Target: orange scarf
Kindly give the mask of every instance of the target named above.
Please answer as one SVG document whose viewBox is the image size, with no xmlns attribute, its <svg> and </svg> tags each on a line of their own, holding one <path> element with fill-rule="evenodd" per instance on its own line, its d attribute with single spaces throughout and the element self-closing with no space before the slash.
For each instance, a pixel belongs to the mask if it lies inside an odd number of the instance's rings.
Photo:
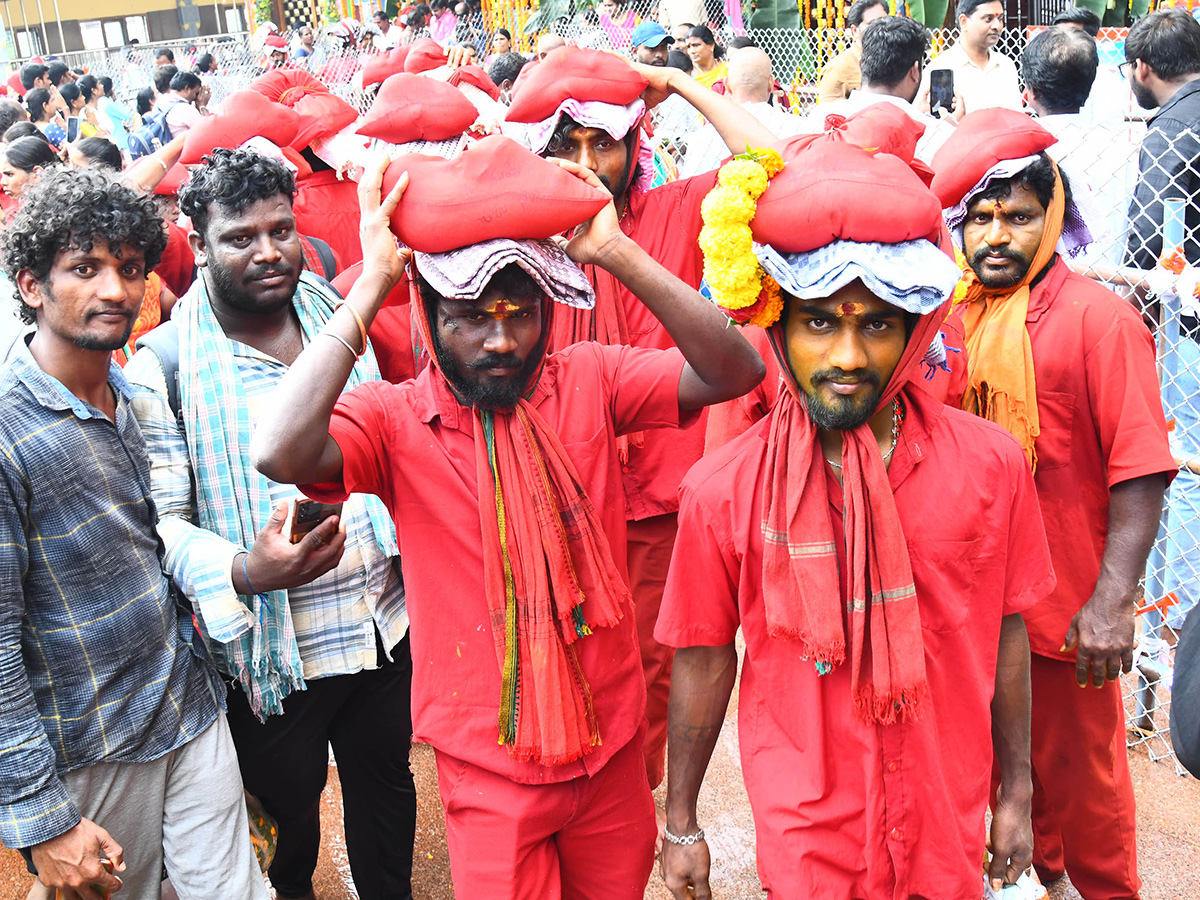
<svg viewBox="0 0 1200 900">
<path fill-rule="evenodd" d="M 918 716 L 927 684 L 920 618 L 908 550 L 885 465 L 869 422 L 843 434 L 843 529 L 847 581 L 840 578 L 835 534 L 829 508 L 826 464 L 818 436 L 787 359 L 782 323 L 768 333 L 784 374 L 784 388 L 772 412 L 763 500 L 763 593 L 768 632 L 772 638 L 798 640 L 802 657 L 813 660 L 821 675 L 850 658 L 854 708 L 862 721 L 884 723 Z M 950 307 L 946 304 L 920 318 L 876 410 L 886 409 L 917 372 L 921 361 Z M 902 396 L 910 409 L 920 403 L 920 391 L 905 391 Z"/>
<path fill-rule="evenodd" d="M 477 485 L 484 554 L 484 585 L 502 683 L 498 720 L 500 742 L 514 759 L 546 765 L 562 765 L 578 759 L 602 742 L 591 693 L 574 644 L 597 628 L 615 626 L 631 606 L 630 592 L 616 564 L 599 517 L 558 435 L 524 397 L 512 410 L 492 411 L 473 409 Z M 410 286 L 413 318 L 441 378 L 426 310 L 414 278 Z M 544 309 L 552 323 L 554 302 L 546 299 Z"/>
<path fill-rule="evenodd" d="M 1030 267 L 1021 282 L 1014 287 L 999 289 L 985 288 L 971 268 L 966 271 L 967 292 L 961 303 L 961 316 L 964 324 L 969 380 L 961 408 L 1002 426 L 1020 442 L 1032 470 L 1036 472 L 1037 458 L 1036 443 L 1040 430 L 1031 342 L 1026 325 L 1030 296 L 1030 284 L 1052 259 L 1062 233 L 1065 210 L 1065 198 L 1061 177 L 1055 164 L 1055 186 L 1047 211 L 1043 235 Z"/>
</svg>

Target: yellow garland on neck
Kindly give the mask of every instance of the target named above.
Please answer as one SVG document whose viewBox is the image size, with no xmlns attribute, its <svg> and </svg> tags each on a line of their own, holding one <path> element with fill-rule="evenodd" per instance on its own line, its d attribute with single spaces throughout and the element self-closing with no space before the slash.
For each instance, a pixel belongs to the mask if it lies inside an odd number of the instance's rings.
<svg viewBox="0 0 1200 900">
<path fill-rule="evenodd" d="M 704 261 L 704 277 L 712 292 L 714 302 L 736 322 L 768 327 L 778 320 L 783 307 L 779 285 L 763 271 L 753 252 L 753 239 L 749 223 L 755 216 L 757 199 L 765 192 L 771 178 L 783 168 L 784 162 L 777 150 L 768 149 L 749 149 L 722 166 L 718 173 L 718 183 L 702 202 L 701 212 L 704 225 L 698 238 Z"/>
</svg>

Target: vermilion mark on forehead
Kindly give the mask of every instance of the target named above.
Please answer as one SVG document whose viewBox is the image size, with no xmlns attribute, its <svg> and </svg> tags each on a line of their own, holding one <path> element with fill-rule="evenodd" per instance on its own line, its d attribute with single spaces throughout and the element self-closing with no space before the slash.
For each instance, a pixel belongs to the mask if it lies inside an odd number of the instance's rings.
<svg viewBox="0 0 1200 900">
<path fill-rule="evenodd" d="M 840 304 L 835 311 L 839 317 L 854 316 L 861 316 L 866 312 L 866 308 L 864 304 L 856 302 L 848 302 Z"/>
<path fill-rule="evenodd" d="M 481 311 L 490 316 L 497 318 L 523 311 L 525 308 L 506 297 L 499 297 L 482 305 Z"/>
</svg>

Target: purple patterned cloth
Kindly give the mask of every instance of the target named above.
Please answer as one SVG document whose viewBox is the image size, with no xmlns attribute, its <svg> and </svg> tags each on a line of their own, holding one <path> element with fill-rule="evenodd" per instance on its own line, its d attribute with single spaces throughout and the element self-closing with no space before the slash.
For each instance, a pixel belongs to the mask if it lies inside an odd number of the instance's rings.
<svg viewBox="0 0 1200 900">
<path fill-rule="evenodd" d="M 443 253 L 413 253 L 418 271 L 442 297 L 457 299 L 476 299 L 481 295 L 494 275 L 504 267 L 515 264 L 527 273 L 551 299 L 572 307 L 590 309 L 594 306 L 595 298 L 591 283 L 579 268 L 554 241 L 496 239 L 481 242 Z"/>
</svg>

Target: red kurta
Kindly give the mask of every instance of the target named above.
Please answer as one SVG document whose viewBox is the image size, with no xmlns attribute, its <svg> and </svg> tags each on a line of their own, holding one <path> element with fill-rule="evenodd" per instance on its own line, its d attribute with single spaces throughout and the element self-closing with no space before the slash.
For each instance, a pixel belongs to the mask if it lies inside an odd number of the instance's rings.
<svg viewBox="0 0 1200 900">
<path fill-rule="evenodd" d="M 185 229 L 175 223 L 167 223 L 168 241 L 161 260 L 155 270 L 169 289 L 178 297 L 182 297 L 190 287 L 194 279 L 195 267 L 194 255 L 189 244 L 188 233 Z"/>
<path fill-rule="evenodd" d="M 334 251 L 342 266 L 348 267 L 362 260 L 362 249 L 359 231 L 360 213 L 357 195 L 357 185 L 349 179 L 340 181 L 333 170 L 321 170 L 297 181 L 293 209 L 298 232 L 325 240 Z"/>
<path fill-rule="evenodd" d="M 1155 362 L 1153 339 L 1141 318 L 1129 303 L 1095 282 L 1073 272 L 1058 259 L 1031 292 L 1026 322 L 1032 345 L 1040 430 L 1035 482 L 1047 533 L 1056 537 L 1050 549 L 1058 582 L 1056 590 L 1025 615 L 1032 652 L 1073 661 L 1075 653 L 1058 653 L 1072 618 L 1091 596 L 1099 574 L 1108 526 L 1109 489 L 1117 483 L 1151 474 L 1179 471 L 1170 452 Z"/>
<path fill-rule="evenodd" d="M 344 454 L 343 484 L 305 487 L 308 495 L 334 502 L 350 492 L 379 494 L 396 521 L 411 624 L 414 738 L 458 759 L 525 784 L 560 782 L 597 771 L 635 735 L 643 719 L 645 695 L 632 608 L 613 628 L 600 628 L 574 645 L 592 690 L 603 743 L 575 763 L 554 767 L 514 761 L 496 740 L 501 681 L 483 583 L 484 565 L 471 412 L 457 402 L 440 373 L 428 366 L 414 380 L 398 385 L 380 381 L 354 389 L 340 397 L 329 430 Z M 616 439 L 619 434 L 643 429 L 673 428 L 696 417 L 678 409 L 678 384 L 684 361 L 678 350 L 656 351 L 583 343 L 549 356 L 530 401 L 558 435 L 602 520 L 611 548 L 626 546 Z M 613 553 L 620 572 L 625 575 L 624 553 Z"/>
<path fill-rule="evenodd" d="M 1054 577 L 1031 478 L 1018 444 L 998 427 L 953 409 L 910 385 L 904 392 L 906 416 L 888 474 L 909 549 L 923 631 L 928 689 L 919 723 L 867 726 L 854 713 L 848 664 L 819 677 L 812 662 L 801 660 L 796 642 L 768 637 L 762 597 L 763 494 L 771 416 L 697 464 L 683 484 L 679 534 L 656 636 L 674 647 L 727 645 L 741 627 L 746 644 L 738 712 L 741 759 L 756 824 L 759 876 L 773 897 L 887 900 L 915 895 L 942 900 L 978 900 L 983 890 L 981 865 L 992 750 L 990 718 L 1001 617 L 1027 609 L 1052 589 Z M 842 557 L 841 487 L 829 468 L 830 512 Z"/>
</svg>

